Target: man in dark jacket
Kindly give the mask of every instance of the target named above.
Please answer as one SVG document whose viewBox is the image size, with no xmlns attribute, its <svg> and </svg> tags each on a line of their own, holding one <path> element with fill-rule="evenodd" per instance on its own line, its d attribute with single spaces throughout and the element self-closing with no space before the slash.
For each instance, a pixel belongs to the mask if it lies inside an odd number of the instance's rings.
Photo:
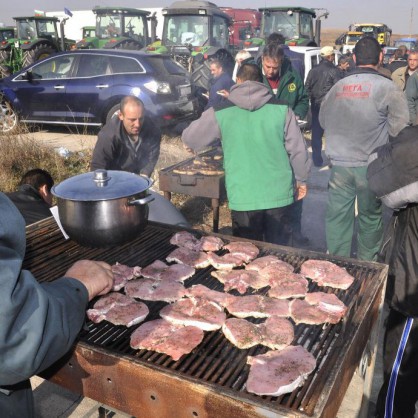
<svg viewBox="0 0 418 418">
<path fill-rule="evenodd" d="M 88 301 L 111 290 L 113 283 L 113 276 L 110 265 L 103 262 L 83 260 L 77 262 L 69 268 L 63 277 L 51 282 L 39 283 L 29 271 L 21 269 L 25 253 L 25 230 L 24 220 L 14 205 L 4 194 L 0 193 L 0 345 L 1 349 L 0 362 L 0 417 L 5 418 L 23 417 L 28 418 L 35 417 L 33 398 L 29 378 L 45 370 L 70 350 L 85 321 L 85 313 Z"/>
<path fill-rule="evenodd" d="M 418 126 L 404 128 L 395 139 L 391 138 L 391 142 L 378 148 L 369 158 L 368 176 L 369 186 L 386 205 L 395 210 L 391 222 L 384 240 L 385 244 L 382 251 L 383 259 L 389 266 L 389 272 L 386 295 L 390 310 L 386 325 L 383 351 L 384 381 L 378 397 L 376 413 L 376 418 L 413 418 L 415 414 L 415 405 L 418 399 L 418 275 L 418 171 L 416 162 L 418 158 Z"/>
<path fill-rule="evenodd" d="M 211 73 L 213 78 L 211 80 L 211 86 L 210 86 L 208 102 L 205 108 L 206 111 L 209 108 L 217 105 L 223 102 L 230 89 L 234 84 L 231 75 L 224 71 L 223 63 L 217 59 L 212 59 L 209 64 Z"/>
<path fill-rule="evenodd" d="M 159 129 L 145 113 L 144 104 L 140 99 L 134 96 L 127 96 L 121 100 L 120 112 L 118 117 L 113 117 L 101 130 L 98 135 L 98 139 L 94 150 L 91 165 L 92 170 L 100 169 L 117 170 L 127 171 L 138 174 L 143 174 L 149 177 L 153 171 L 158 159 L 160 151 L 161 133 Z"/>
<path fill-rule="evenodd" d="M 52 198 L 51 189 L 54 183 L 52 177 L 47 171 L 40 169 L 31 169 L 23 175 L 19 186 L 18 191 L 6 194 L 9 198 L 16 206 L 24 218 L 26 225 L 28 225 L 51 216 L 50 208 L 52 204 Z"/>
<path fill-rule="evenodd" d="M 325 46 L 320 50 L 321 62 L 310 70 L 305 83 L 305 87 L 311 101 L 312 125 L 312 157 L 315 166 L 319 167 L 323 165 L 322 152 L 322 138 L 324 131 L 319 123 L 319 114 L 321 102 L 327 93 L 331 88 L 341 77 L 341 73 L 334 63 L 335 55 L 334 49 L 330 46 Z"/>
<path fill-rule="evenodd" d="M 302 198 L 306 193 L 306 182 L 311 164 L 304 139 L 300 131 L 294 114 L 290 107 L 272 96 L 267 88 L 262 82 L 262 77 L 259 67 L 254 64 L 243 64 L 239 69 L 237 75 L 237 85 L 232 87 L 227 101 L 219 107 L 211 108 L 204 112 L 200 119 L 193 122 L 183 131 L 182 139 L 186 146 L 198 152 L 221 138 L 224 157 L 225 178 L 229 206 L 231 210 L 233 234 L 241 237 L 266 241 L 278 244 L 288 244 L 289 232 L 287 225 L 288 209 L 295 199 Z"/>
</svg>

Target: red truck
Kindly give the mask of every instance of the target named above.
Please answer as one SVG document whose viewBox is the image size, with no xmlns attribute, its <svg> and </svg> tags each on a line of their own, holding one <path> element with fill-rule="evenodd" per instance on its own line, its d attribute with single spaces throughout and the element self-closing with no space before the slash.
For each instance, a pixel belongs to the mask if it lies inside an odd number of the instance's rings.
<svg viewBox="0 0 418 418">
<path fill-rule="evenodd" d="M 260 30 L 261 20 L 261 12 L 254 9 L 243 9 L 227 7 L 219 7 L 223 12 L 230 16 L 232 20 L 232 24 L 230 27 L 230 45 L 236 50 L 241 49 L 245 40 L 258 36 Z"/>
</svg>

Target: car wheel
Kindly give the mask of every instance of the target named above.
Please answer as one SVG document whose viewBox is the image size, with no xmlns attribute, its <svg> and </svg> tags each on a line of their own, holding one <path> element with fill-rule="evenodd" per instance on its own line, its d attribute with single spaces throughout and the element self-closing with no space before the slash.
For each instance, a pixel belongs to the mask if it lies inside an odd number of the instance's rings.
<svg viewBox="0 0 418 418">
<path fill-rule="evenodd" d="M 16 128 L 18 124 L 18 117 L 16 113 L 12 107 L 8 102 L 0 102 L 0 133 L 12 133 Z"/>
<path fill-rule="evenodd" d="M 114 117 L 118 116 L 120 109 L 120 104 L 118 104 L 113 106 L 112 106 L 107 113 L 105 123 L 107 123 Z"/>
</svg>

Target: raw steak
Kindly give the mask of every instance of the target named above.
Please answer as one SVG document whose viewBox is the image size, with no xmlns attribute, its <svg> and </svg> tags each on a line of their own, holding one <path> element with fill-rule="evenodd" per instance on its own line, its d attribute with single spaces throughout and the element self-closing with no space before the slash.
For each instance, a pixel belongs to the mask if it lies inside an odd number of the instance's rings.
<svg viewBox="0 0 418 418">
<path fill-rule="evenodd" d="M 301 273 L 317 283 L 320 286 L 327 286 L 342 289 L 348 289 L 354 281 L 354 277 L 349 274 L 345 269 L 331 262 L 323 260 L 313 260 L 306 260 L 301 266 Z"/>
<path fill-rule="evenodd" d="M 195 274 L 195 269 L 189 265 L 183 264 L 174 264 L 166 267 L 168 268 L 163 271 L 160 275 L 159 279 L 163 281 L 164 280 L 173 281 L 183 283 L 187 279 L 191 277 Z"/>
<path fill-rule="evenodd" d="M 135 301 L 130 304 L 126 305 L 117 305 L 110 309 L 105 315 L 104 319 L 116 325 L 124 325 L 128 327 L 132 326 L 141 322 L 148 316 L 149 312 L 148 307 L 144 303 Z"/>
<path fill-rule="evenodd" d="M 186 248 L 179 247 L 170 253 L 165 259 L 169 262 L 174 262 L 188 265 L 195 268 L 205 268 L 211 265 L 210 264 L 209 257 L 207 253 L 198 251 L 192 251 Z"/>
<path fill-rule="evenodd" d="M 193 298 L 202 298 L 207 300 L 212 301 L 223 307 L 224 307 L 228 299 L 233 299 L 237 297 L 227 293 L 217 291 L 210 289 L 203 285 L 199 284 L 193 286 L 187 290 L 188 292 L 186 296 Z"/>
<path fill-rule="evenodd" d="M 105 319 L 106 313 L 112 308 L 117 305 L 121 306 L 130 304 L 136 301 L 132 298 L 120 293 L 116 292 L 112 292 L 100 297 L 93 306 L 93 308 L 87 310 L 87 316 L 93 323 L 98 323 Z"/>
<path fill-rule="evenodd" d="M 245 263 L 249 263 L 249 262 L 257 257 L 259 253 L 259 249 L 253 244 L 249 242 L 237 241 L 233 241 L 223 247 L 233 254 L 241 257 Z"/>
<path fill-rule="evenodd" d="M 169 355 L 175 361 L 181 358 L 184 354 L 188 354 L 197 346 L 201 343 L 204 333 L 201 329 L 193 326 L 181 326 L 175 325 L 163 319 L 157 319 L 146 323 L 142 325 L 132 333 L 130 340 L 131 347 L 135 349 L 146 349 Z"/>
<path fill-rule="evenodd" d="M 141 274 L 143 277 L 153 279 L 159 279 L 162 272 L 168 268 L 167 264 L 160 260 L 155 260 L 155 261 L 144 268 L 142 269 Z"/>
<path fill-rule="evenodd" d="M 259 275 L 264 277 L 272 284 L 278 281 L 282 278 L 287 274 L 293 272 L 294 270 L 293 266 L 285 262 L 280 263 L 275 263 L 267 266 L 258 271 Z"/>
<path fill-rule="evenodd" d="M 254 289 L 259 289 L 269 285 L 269 281 L 263 277 L 259 275 L 257 271 L 249 271 L 242 269 L 237 270 L 217 271 L 211 272 L 211 275 L 216 278 L 222 283 L 224 284 L 224 290 L 228 291 L 232 289 L 237 289 L 238 293 L 244 294 L 247 290 L 250 287 Z"/>
<path fill-rule="evenodd" d="M 216 269 L 221 270 L 230 270 L 236 267 L 240 266 L 244 263 L 242 258 L 234 254 L 228 253 L 220 256 L 210 251 L 208 254 L 210 264 Z"/>
<path fill-rule="evenodd" d="M 218 251 L 222 249 L 224 245 L 224 242 L 220 238 L 213 236 L 202 236 L 200 240 L 200 250 L 203 251 Z"/>
<path fill-rule="evenodd" d="M 303 298 L 307 293 L 309 284 L 307 279 L 303 276 L 299 274 L 293 273 L 283 273 L 283 275 L 279 281 L 274 281 L 273 284 L 270 280 L 271 287 L 268 293 L 268 296 L 273 297 L 280 299 L 299 298 Z"/>
<path fill-rule="evenodd" d="M 247 391 L 258 395 L 279 396 L 286 393 L 290 393 L 298 387 L 303 385 L 306 378 L 316 367 L 316 358 L 304 348 L 300 346 L 290 346 L 278 351 L 271 351 L 265 354 L 256 356 L 248 356 L 247 363 L 251 365 L 249 374 L 246 385 Z"/>
<path fill-rule="evenodd" d="M 139 298 L 143 300 L 154 301 L 174 302 L 183 297 L 187 292 L 185 288 L 181 283 L 164 280 L 164 281 L 148 279 L 140 279 L 128 282 L 125 287 L 125 291 L 127 295 L 133 298 Z"/>
<path fill-rule="evenodd" d="M 274 266 L 278 269 L 276 270 L 293 272 L 294 270 L 293 266 L 277 257 L 272 255 L 267 256 L 259 257 L 250 262 L 245 268 L 249 270 L 253 270 L 260 271 L 265 268 L 272 266 Z"/>
<path fill-rule="evenodd" d="M 199 240 L 194 235 L 189 232 L 185 231 L 181 231 L 176 233 L 172 236 L 170 240 L 170 244 L 177 245 L 175 246 L 181 247 L 194 251 L 199 251 L 200 249 L 201 244 Z"/>
<path fill-rule="evenodd" d="M 318 306 L 310 305 L 306 300 L 295 299 L 290 302 L 290 314 L 292 318 L 296 324 L 303 323 L 312 325 L 316 325 L 326 323 L 330 323 L 334 324 L 340 321 L 341 315 L 339 314 L 326 312 L 318 308 Z"/>
<path fill-rule="evenodd" d="M 335 294 L 331 293 L 317 292 L 313 292 L 306 295 L 305 299 L 309 304 L 317 306 L 318 308 L 328 313 L 334 314 L 338 314 L 342 317 L 344 316 L 347 310 L 347 307 Z"/>
<path fill-rule="evenodd" d="M 241 349 L 246 349 L 259 344 L 266 346 L 272 349 L 280 350 L 291 344 L 294 338 L 294 331 L 292 323 L 289 320 L 275 316 L 270 316 L 264 323 L 258 324 L 254 324 L 244 319 L 236 318 L 230 318 L 226 320 L 222 328 L 225 337 L 234 345 Z"/>
<path fill-rule="evenodd" d="M 111 292 L 102 296 L 97 300 L 93 306 L 93 309 L 100 310 L 104 313 L 107 312 L 111 308 L 116 305 L 126 305 L 132 303 L 133 299 L 121 293 L 117 292 Z"/>
<path fill-rule="evenodd" d="M 171 305 L 165 306 L 160 312 L 160 316 L 170 322 L 177 325 L 191 326 L 195 326 L 205 331 L 210 331 L 220 329 L 225 321 L 226 317 L 224 309 L 214 302 L 203 299 L 186 298 L 178 301 Z"/>
<path fill-rule="evenodd" d="M 137 266 L 131 267 L 118 263 L 111 266 L 114 278 L 114 283 L 112 289 L 113 291 L 117 291 L 123 288 L 128 281 L 140 276 L 141 274 L 141 267 Z"/>
<path fill-rule="evenodd" d="M 226 308 L 230 314 L 240 318 L 252 317 L 261 318 L 273 316 L 286 317 L 290 316 L 289 303 L 287 300 L 281 300 L 259 295 L 249 295 L 235 298 L 227 301 Z"/>
</svg>

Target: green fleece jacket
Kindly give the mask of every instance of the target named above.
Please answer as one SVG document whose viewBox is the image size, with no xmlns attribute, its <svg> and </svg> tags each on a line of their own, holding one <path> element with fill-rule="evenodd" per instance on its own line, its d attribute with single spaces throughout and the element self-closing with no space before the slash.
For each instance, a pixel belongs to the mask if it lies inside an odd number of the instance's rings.
<svg viewBox="0 0 418 418">
<path fill-rule="evenodd" d="M 299 118 L 304 119 L 307 114 L 309 107 L 309 98 L 306 92 L 303 81 L 300 77 L 297 71 L 293 70 L 291 63 L 288 59 L 284 59 L 280 71 L 280 83 L 276 94 L 274 94 L 266 77 L 263 75 L 263 83 L 268 87 L 270 91 L 276 98 L 286 102 Z"/>
<path fill-rule="evenodd" d="M 299 181 L 306 181 L 311 164 L 304 139 L 299 128 L 294 114 L 286 105 L 273 98 L 266 87 L 262 83 L 247 81 L 231 88 L 228 100 L 222 107 L 211 108 L 204 112 L 199 120 L 195 121 L 183 131 L 182 137 L 184 144 L 193 149 L 199 151 L 221 139 L 223 151 L 227 193 L 230 209 L 238 211 L 244 211 L 268 209 L 283 207 L 293 203 L 295 179 Z"/>
</svg>

